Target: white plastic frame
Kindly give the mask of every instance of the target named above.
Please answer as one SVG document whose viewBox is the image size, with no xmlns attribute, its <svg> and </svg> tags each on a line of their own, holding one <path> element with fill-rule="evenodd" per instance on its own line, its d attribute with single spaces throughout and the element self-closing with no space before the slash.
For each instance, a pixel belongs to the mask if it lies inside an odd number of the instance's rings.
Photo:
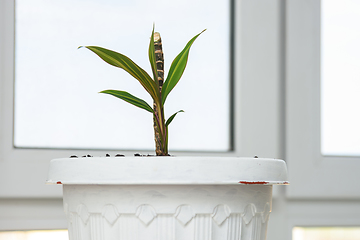
<svg viewBox="0 0 360 240">
<path fill-rule="evenodd" d="M 358 172 L 360 168 L 360 158 L 354 157 L 334 157 L 321 155 L 321 142 L 320 81 L 320 26 L 321 0 L 292 0 L 286 2 L 286 30 L 287 34 L 286 43 L 286 125 L 286 157 L 288 161 L 289 173 L 291 185 L 288 189 L 287 196 L 291 198 L 340 199 L 349 199 L 360 198 L 360 191 L 356 191 L 360 176 Z"/>
</svg>

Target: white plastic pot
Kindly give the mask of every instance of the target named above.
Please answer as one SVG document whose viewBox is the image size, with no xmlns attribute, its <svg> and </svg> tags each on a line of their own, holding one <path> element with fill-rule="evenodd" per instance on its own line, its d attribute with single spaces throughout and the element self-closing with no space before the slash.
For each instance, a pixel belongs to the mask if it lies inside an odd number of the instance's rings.
<svg viewBox="0 0 360 240">
<path fill-rule="evenodd" d="M 54 184 L 63 184 L 63 192 L 64 208 L 68 219 L 70 240 L 209 240 L 251 240 L 266 240 L 267 223 L 271 209 L 272 184 L 287 184 L 287 174 L 286 165 L 284 160 L 256 158 L 214 157 L 124 157 L 111 158 L 93 157 L 91 158 L 77 158 L 55 159 L 51 161 L 48 182 Z"/>
</svg>

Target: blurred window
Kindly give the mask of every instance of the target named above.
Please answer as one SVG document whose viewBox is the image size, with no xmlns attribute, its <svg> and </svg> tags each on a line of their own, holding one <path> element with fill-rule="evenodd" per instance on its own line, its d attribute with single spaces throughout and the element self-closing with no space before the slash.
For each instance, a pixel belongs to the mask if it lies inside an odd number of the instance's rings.
<svg viewBox="0 0 360 240">
<path fill-rule="evenodd" d="M 292 240 L 356 240 L 360 239 L 360 227 L 295 227 L 292 232 L 293 236 Z"/>
<path fill-rule="evenodd" d="M 0 240 L 67 240 L 69 239 L 67 230 L 39 230 L 37 231 L 14 231 L 0 232 Z"/>
<path fill-rule="evenodd" d="M 166 100 L 165 114 L 167 118 L 181 109 L 186 112 L 179 114 L 169 127 L 169 150 L 214 151 L 227 151 L 231 149 L 230 128 L 231 103 L 230 84 L 230 71 L 231 1 L 203 0 L 149 1 L 145 0 L 125 1 L 105 0 L 77 1 L 71 0 L 58 1 L 52 0 L 17 0 L 15 6 L 16 16 L 15 37 L 15 112 L 14 143 L 16 147 L 25 148 L 98 149 L 137 149 L 150 150 L 154 149 L 152 114 L 113 97 L 97 92 L 108 89 L 124 90 L 147 101 L 152 106 L 151 99 L 139 83 L 123 70 L 116 68 L 105 63 L 93 53 L 86 49 L 76 49 L 82 45 L 97 45 L 123 53 L 147 71 L 152 76 L 147 51 L 153 23 L 162 36 L 166 76 L 172 61 L 191 38 L 206 28 L 208 29 L 195 42 L 190 51 L 188 64 L 182 78 Z"/>
<path fill-rule="evenodd" d="M 321 19 L 321 48 L 322 109 L 322 133 L 321 146 L 323 155 L 354 156 L 360 156 L 360 113 L 359 109 L 360 97 L 360 44 L 360 1 L 352 0 L 345 0 L 341 1 L 333 0 L 325 0 L 321 2 L 322 6 Z"/>
</svg>

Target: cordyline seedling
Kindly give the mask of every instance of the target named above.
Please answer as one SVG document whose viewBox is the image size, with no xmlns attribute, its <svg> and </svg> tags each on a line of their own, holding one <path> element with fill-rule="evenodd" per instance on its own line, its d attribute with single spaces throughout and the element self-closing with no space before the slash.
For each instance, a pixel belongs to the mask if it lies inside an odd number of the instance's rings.
<svg viewBox="0 0 360 240">
<path fill-rule="evenodd" d="M 177 56 L 173 61 L 166 79 L 164 82 L 163 55 L 160 34 L 158 33 L 154 33 L 154 27 L 150 39 L 149 49 L 148 53 L 153 75 L 152 79 L 148 73 L 131 60 L 131 59 L 124 55 L 101 47 L 93 46 L 84 46 L 92 51 L 109 64 L 123 69 L 135 78 L 145 89 L 150 95 L 153 100 L 153 108 L 145 101 L 125 91 L 113 90 L 105 90 L 100 93 L 110 94 L 147 111 L 153 114 L 155 140 L 156 146 L 156 155 L 161 156 L 168 156 L 168 127 L 178 112 L 183 112 L 183 109 L 171 115 L 165 122 L 164 107 L 165 101 L 168 95 L 178 82 L 180 79 L 185 69 L 187 62 L 190 48 L 197 37 L 206 30 L 206 29 L 192 38 L 181 52 Z"/>
</svg>

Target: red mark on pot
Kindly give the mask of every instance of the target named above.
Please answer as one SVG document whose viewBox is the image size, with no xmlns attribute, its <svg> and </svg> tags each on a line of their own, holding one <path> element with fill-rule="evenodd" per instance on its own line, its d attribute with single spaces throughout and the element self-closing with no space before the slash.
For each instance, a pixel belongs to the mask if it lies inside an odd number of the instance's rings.
<svg viewBox="0 0 360 240">
<path fill-rule="evenodd" d="M 61 181 L 59 181 L 55 184 L 62 184 Z"/>
<path fill-rule="evenodd" d="M 267 184 L 270 182 L 260 181 L 255 182 L 247 181 L 241 181 L 238 183 L 250 185 L 255 184 Z"/>
</svg>

